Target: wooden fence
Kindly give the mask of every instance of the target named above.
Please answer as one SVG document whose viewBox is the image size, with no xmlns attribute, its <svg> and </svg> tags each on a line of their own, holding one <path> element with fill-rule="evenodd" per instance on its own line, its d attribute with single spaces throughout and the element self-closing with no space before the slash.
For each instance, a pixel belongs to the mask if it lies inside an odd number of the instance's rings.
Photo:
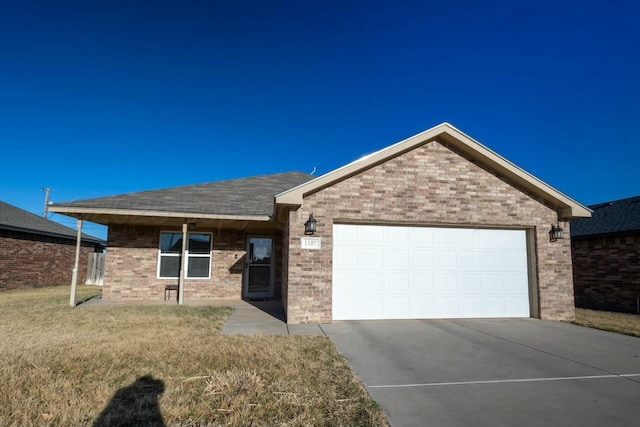
<svg viewBox="0 0 640 427">
<path fill-rule="evenodd" d="M 103 285 L 105 259 L 106 253 L 91 253 L 88 260 L 87 275 L 87 279 L 85 284 L 89 284 L 101 286 Z"/>
</svg>

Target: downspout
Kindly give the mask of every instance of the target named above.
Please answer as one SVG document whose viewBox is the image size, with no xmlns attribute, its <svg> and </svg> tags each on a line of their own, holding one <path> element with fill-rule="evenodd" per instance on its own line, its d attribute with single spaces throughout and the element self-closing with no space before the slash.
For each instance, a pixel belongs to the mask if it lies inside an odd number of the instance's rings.
<svg viewBox="0 0 640 427">
<path fill-rule="evenodd" d="M 181 266 L 179 278 L 178 304 L 181 305 L 184 303 L 184 282 L 187 272 L 186 273 L 187 261 L 187 240 L 188 236 L 187 233 L 188 223 L 185 219 L 182 226 L 182 237 Z"/>
<path fill-rule="evenodd" d="M 76 297 L 79 263 L 83 222 L 84 221 L 78 218 L 77 225 L 77 236 L 75 257 L 75 261 L 73 270 L 71 287 L 70 302 L 71 307 L 76 307 Z"/>
</svg>

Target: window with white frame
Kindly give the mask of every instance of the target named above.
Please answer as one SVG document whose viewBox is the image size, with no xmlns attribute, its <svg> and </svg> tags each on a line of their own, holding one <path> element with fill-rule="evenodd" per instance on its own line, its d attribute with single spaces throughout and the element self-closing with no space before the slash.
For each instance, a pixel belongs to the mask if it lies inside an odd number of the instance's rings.
<svg viewBox="0 0 640 427">
<path fill-rule="evenodd" d="M 186 267 L 187 273 L 186 278 L 203 279 L 210 278 L 212 236 L 208 233 L 188 233 L 187 252 L 186 250 L 187 260 Z M 182 258 L 181 256 L 183 236 L 181 232 L 162 232 L 160 238 L 160 245 L 158 259 L 158 278 L 179 278 Z"/>
</svg>

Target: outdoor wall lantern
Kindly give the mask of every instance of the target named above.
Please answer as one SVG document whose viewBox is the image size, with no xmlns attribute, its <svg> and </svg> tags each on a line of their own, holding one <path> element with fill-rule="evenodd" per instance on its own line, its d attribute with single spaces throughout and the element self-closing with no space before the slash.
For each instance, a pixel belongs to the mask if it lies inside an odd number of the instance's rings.
<svg viewBox="0 0 640 427">
<path fill-rule="evenodd" d="M 313 217 L 313 213 L 310 213 L 309 216 L 308 220 L 304 223 L 305 229 L 304 234 L 307 235 L 314 235 L 316 231 L 317 220 Z"/>
<path fill-rule="evenodd" d="M 554 242 L 560 239 L 564 239 L 564 231 L 562 227 L 560 227 L 559 222 L 555 222 L 557 223 L 553 224 L 551 229 L 549 233 L 551 242 Z"/>
</svg>

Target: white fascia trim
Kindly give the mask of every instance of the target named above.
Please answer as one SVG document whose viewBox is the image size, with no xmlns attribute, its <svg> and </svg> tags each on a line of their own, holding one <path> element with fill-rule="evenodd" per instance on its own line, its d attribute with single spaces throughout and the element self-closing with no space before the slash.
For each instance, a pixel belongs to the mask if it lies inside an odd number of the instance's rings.
<svg viewBox="0 0 640 427">
<path fill-rule="evenodd" d="M 59 206 L 53 205 L 49 207 L 49 211 L 64 214 L 82 214 L 135 216 L 154 217 L 187 218 L 202 219 L 225 220 L 254 221 L 271 221 L 270 215 L 230 215 L 177 212 L 146 210 L 118 209 L 102 208 L 91 208 L 79 207 Z"/>
</svg>

